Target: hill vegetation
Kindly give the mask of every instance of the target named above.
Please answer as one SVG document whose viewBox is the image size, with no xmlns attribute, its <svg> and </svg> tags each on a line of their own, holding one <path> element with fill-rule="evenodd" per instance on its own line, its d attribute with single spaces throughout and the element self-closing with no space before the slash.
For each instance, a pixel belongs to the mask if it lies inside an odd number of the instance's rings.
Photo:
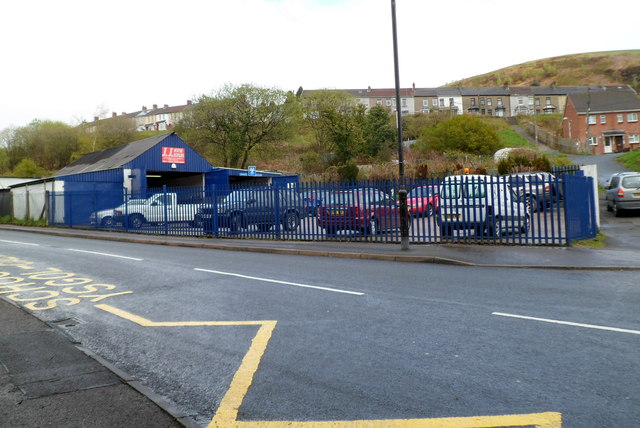
<svg viewBox="0 0 640 428">
<path fill-rule="evenodd" d="M 445 86 L 484 87 L 482 86 L 549 86 L 553 85 L 562 86 L 601 85 L 628 84 L 640 93 L 640 50 L 627 50 L 625 51 L 611 51 L 575 54 L 536 60 L 508 67 L 451 83 Z"/>
</svg>

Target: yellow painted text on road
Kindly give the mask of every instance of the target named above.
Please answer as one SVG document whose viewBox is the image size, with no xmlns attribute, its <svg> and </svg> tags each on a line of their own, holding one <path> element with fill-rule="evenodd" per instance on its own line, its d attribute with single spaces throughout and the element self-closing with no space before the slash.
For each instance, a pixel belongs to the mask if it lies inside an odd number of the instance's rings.
<svg viewBox="0 0 640 428">
<path fill-rule="evenodd" d="M 207 321 L 155 322 L 105 304 L 101 304 L 96 307 L 144 327 L 224 326 L 240 326 L 255 325 L 260 327 L 239 367 L 208 428 L 352 428 L 491 428 L 533 426 L 540 428 L 562 428 L 561 413 L 552 412 L 512 415 L 411 419 L 334 421 L 237 421 L 238 412 L 244 398 L 247 393 L 277 322 L 273 321 Z"/>
</svg>

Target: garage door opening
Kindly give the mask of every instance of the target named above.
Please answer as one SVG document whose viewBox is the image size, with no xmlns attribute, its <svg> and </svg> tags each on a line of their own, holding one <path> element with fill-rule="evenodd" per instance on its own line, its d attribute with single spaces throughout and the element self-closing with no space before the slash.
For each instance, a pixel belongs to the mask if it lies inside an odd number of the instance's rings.
<svg viewBox="0 0 640 428">
<path fill-rule="evenodd" d="M 195 173 L 171 171 L 146 171 L 147 188 L 150 189 L 161 188 L 165 185 L 170 188 L 179 187 L 202 187 L 204 184 L 204 175 L 201 173 Z"/>
</svg>

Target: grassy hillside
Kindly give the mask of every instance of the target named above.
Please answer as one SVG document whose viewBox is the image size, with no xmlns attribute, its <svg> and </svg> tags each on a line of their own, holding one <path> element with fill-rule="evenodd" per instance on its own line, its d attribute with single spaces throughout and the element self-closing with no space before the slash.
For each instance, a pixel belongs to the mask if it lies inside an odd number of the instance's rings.
<svg viewBox="0 0 640 428">
<path fill-rule="evenodd" d="M 518 86 L 529 86 L 533 85 L 548 86 L 554 84 L 560 86 L 600 85 L 628 84 L 640 93 L 640 50 L 628 50 L 626 51 L 612 51 L 576 54 L 549 58 L 537 60 L 505 68 L 481 75 L 454 82 L 445 86 L 463 86 L 467 87 L 480 86 L 501 86 L 505 85 Z"/>
</svg>

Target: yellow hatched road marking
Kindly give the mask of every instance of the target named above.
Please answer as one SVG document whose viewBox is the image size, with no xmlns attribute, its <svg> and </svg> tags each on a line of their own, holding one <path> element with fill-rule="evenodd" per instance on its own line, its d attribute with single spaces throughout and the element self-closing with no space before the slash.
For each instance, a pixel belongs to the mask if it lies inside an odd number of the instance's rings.
<svg viewBox="0 0 640 428">
<path fill-rule="evenodd" d="M 374 428 L 489 428 L 535 426 L 539 428 L 562 428 L 561 413 L 551 412 L 515 415 L 412 419 L 370 420 L 340 421 L 238 421 L 237 417 L 239 408 L 251 384 L 255 373 L 278 321 L 204 321 L 158 322 L 152 321 L 106 304 L 101 304 L 96 307 L 144 327 L 226 326 L 240 326 L 255 325 L 260 327 L 232 380 L 229 389 L 221 401 L 217 411 L 207 428 Z"/>
</svg>

